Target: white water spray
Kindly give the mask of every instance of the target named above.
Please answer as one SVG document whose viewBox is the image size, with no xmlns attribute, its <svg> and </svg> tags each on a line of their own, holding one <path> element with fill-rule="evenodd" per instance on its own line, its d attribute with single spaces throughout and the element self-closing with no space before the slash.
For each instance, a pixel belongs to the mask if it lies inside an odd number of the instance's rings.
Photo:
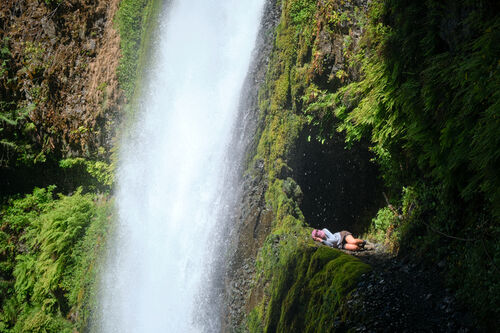
<svg viewBox="0 0 500 333">
<path fill-rule="evenodd" d="M 220 197 L 226 153 L 237 112 L 240 90 L 248 68 L 257 33 L 264 0 L 174 0 L 162 17 L 156 61 L 144 96 L 140 114 L 131 139 L 122 144 L 118 180 L 117 204 L 119 213 L 119 223 L 104 278 L 97 330 L 104 332 L 194 332 L 211 330 L 203 323 L 220 318 L 195 318 L 196 300 L 204 283 L 206 264 L 210 262 L 208 246 L 213 240 L 209 238 L 217 224 L 217 213 L 224 200 Z"/>
</svg>

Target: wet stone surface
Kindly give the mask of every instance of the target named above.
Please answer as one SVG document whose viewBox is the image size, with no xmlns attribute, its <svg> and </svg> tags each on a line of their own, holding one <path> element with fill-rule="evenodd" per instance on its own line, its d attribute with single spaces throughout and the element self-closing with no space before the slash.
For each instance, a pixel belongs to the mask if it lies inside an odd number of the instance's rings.
<svg viewBox="0 0 500 333">
<path fill-rule="evenodd" d="M 468 314 L 465 309 L 461 308 L 449 290 L 443 288 L 439 275 L 439 267 L 425 269 L 421 266 L 393 256 L 387 253 L 381 244 L 368 244 L 368 250 L 360 252 L 345 251 L 358 257 L 372 266 L 373 270 L 363 276 L 356 289 L 351 295 L 346 304 L 347 318 L 345 323 L 337 322 L 339 330 L 352 330 L 356 332 L 472 332 L 476 331 Z"/>
</svg>

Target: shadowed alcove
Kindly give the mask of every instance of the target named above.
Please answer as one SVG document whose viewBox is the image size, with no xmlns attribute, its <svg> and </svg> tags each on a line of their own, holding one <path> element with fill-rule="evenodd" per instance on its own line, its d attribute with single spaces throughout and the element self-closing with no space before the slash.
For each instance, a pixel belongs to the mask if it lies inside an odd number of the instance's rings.
<svg viewBox="0 0 500 333">
<path fill-rule="evenodd" d="M 314 129 L 306 128 L 301 134 L 297 142 L 296 153 L 289 164 L 293 170 L 292 175 L 303 191 L 303 196 L 301 208 L 307 222 L 312 228 L 327 228 L 333 232 L 341 230 L 349 230 L 356 234 L 365 232 L 377 211 L 384 203 L 382 183 L 378 175 L 378 169 L 374 163 L 370 161 L 372 155 L 368 150 L 368 146 L 365 142 L 356 144 L 351 148 L 346 150 L 343 134 L 337 134 L 333 138 L 322 143 L 308 137 L 315 138 Z"/>
</svg>

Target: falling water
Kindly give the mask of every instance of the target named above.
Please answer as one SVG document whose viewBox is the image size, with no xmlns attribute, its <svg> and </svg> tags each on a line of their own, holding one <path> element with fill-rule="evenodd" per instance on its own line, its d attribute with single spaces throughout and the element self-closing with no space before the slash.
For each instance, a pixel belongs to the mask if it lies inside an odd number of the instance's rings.
<svg viewBox="0 0 500 333">
<path fill-rule="evenodd" d="M 210 238 L 218 224 L 217 213 L 224 204 L 221 194 L 226 157 L 236 116 L 240 90 L 248 68 L 257 33 L 264 0 L 174 0 L 162 14 L 155 60 L 142 100 L 140 112 L 131 136 L 121 144 L 121 158 L 118 173 L 117 201 L 119 220 L 104 277 L 97 330 L 104 332 L 194 332 L 214 330 L 206 323 L 220 319 L 199 317 L 196 311 L 200 291 L 206 284 L 206 266 L 211 263 L 209 244 L 218 241 Z"/>
</svg>

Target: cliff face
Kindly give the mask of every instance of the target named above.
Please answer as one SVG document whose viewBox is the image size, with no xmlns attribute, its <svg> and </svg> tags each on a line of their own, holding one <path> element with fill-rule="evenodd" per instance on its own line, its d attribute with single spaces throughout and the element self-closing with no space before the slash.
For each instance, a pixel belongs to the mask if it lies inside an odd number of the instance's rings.
<svg viewBox="0 0 500 333">
<path fill-rule="evenodd" d="M 472 4 L 466 1 L 450 2 L 445 6 L 404 1 L 306 1 L 280 1 L 281 13 L 265 81 L 260 87 L 258 106 L 260 114 L 256 143 L 243 183 L 243 197 L 235 220 L 239 237 L 227 282 L 228 327 L 258 332 L 275 331 L 334 331 L 339 318 L 345 319 L 343 303 L 354 284 L 345 289 L 339 287 L 340 279 L 322 280 L 324 271 L 332 273 L 356 266 L 355 262 L 334 263 L 333 254 L 323 256 L 310 240 L 310 226 L 366 232 L 410 260 L 433 266 L 446 267 L 448 271 L 438 273 L 455 292 L 460 301 L 470 305 L 483 327 L 494 327 L 497 309 L 489 291 L 499 289 L 497 244 L 498 232 L 498 172 L 492 172 L 498 161 L 498 115 L 498 63 L 499 27 L 498 4 L 492 1 Z M 384 204 L 378 169 L 368 162 L 371 158 L 377 162 L 388 194 L 385 199 L 389 205 L 376 213 Z M 324 295 L 334 294 L 338 307 L 331 308 L 318 297 L 313 286 Z M 349 272 L 350 281 L 357 280 L 366 268 L 356 267 Z M 316 253 L 327 261 L 326 265 L 317 265 Z M 309 316 L 310 306 L 316 310 L 316 316 Z"/>
<path fill-rule="evenodd" d="M 361 35 L 360 21 L 366 8 L 364 1 L 301 1 L 282 1 L 279 8 L 280 20 L 275 33 L 265 81 L 256 87 L 260 92 L 255 104 L 260 113 L 254 148 L 249 151 L 250 158 L 242 182 L 242 198 L 236 213 L 237 242 L 226 280 L 226 303 L 228 307 L 225 329 L 231 331 L 238 329 L 254 331 L 303 331 L 322 324 L 330 329 L 336 316 L 341 316 L 340 306 L 355 282 L 369 268 L 356 259 L 331 249 L 318 250 L 310 239 L 309 225 L 334 229 L 344 228 L 357 231 L 365 230 L 380 201 L 372 199 L 380 185 L 376 180 L 377 169 L 369 163 L 370 155 L 365 144 L 356 145 L 349 151 L 344 150 L 343 136 L 336 134 L 321 142 L 318 129 L 308 116 L 306 110 L 317 102 L 320 89 L 335 90 L 359 78 L 359 68 L 351 62 Z M 324 303 L 318 298 L 322 293 L 330 294 L 332 302 Z"/>
<path fill-rule="evenodd" d="M 0 212 L 0 330 L 6 332 L 77 332 L 89 327 L 97 273 L 113 211 L 113 204 L 108 193 L 112 180 L 112 170 L 106 162 L 109 158 L 117 123 L 125 96 L 118 85 L 117 70 L 120 59 L 120 38 L 113 22 L 120 0 L 18 1 L 5 0 L 0 5 L 0 197 L 2 204 Z M 60 160 L 69 157 L 80 157 L 73 160 L 67 160 L 64 166 L 75 169 L 65 170 L 59 167 Z M 54 184 L 58 184 L 57 192 L 72 192 L 71 196 L 56 195 Z M 89 182 L 92 172 L 100 180 Z M 46 189 L 33 188 L 47 185 Z"/>
<path fill-rule="evenodd" d="M 2 117 L 2 143 L 0 147 L 1 167 L 42 162 L 47 159 L 72 156 L 105 157 L 111 147 L 111 139 L 114 133 L 112 122 L 118 113 L 124 95 L 118 88 L 116 70 L 119 61 L 120 47 L 119 35 L 113 26 L 113 18 L 118 8 L 119 0 L 108 1 L 100 0 L 70 1 L 7 1 L 0 6 L 0 35 L 2 46 L 1 58 L 2 64 L 0 83 L 0 110 Z"/>
</svg>

